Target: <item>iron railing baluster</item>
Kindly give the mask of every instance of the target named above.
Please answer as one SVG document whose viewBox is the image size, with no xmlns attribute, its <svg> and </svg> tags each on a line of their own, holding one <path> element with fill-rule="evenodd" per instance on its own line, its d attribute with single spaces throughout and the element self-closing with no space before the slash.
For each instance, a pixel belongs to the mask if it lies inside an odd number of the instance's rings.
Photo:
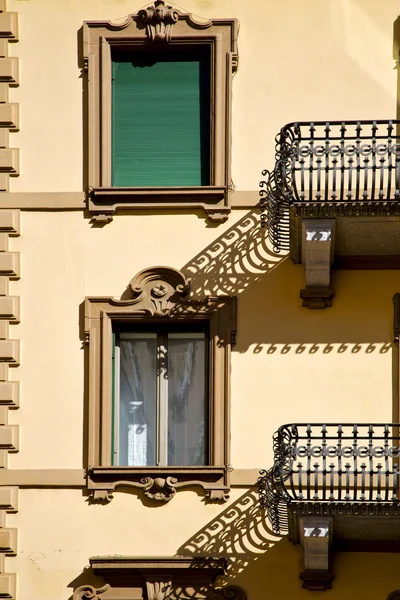
<svg viewBox="0 0 400 600">
<path fill-rule="evenodd" d="M 274 436 L 274 465 L 270 470 L 263 471 L 259 481 L 260 501 L 266 509 L 274 529 L 278 532 L 286 527 L 288 522 L 284 507 L 292 502 L 327 503 L 366 504 L 370 507 L 376 504 L 399 505 L 398 488 L 400 482 L 398 461 L 399 445 L 399 424 L 328 424 L 293 424 L 282 426 Z"/>
<path fill-rule="evenodd" d="M 381 120 L 361 121 L 348 121 L 299 122 L 285 125 L 276 138 L 276 158 L 274 170 L 262 172 L 265 178 L 260 184 L 261 207 L 263 211 L 262 224 L 266 227 L 275 251 L 288 250 L 290 242 L 289 221 L 289 209 L 295 203 L 297 211 L 305 203 L 309 209 L 326 202 L 333 202 L 333 206 L 325 209 L 328 213 L 350 215 L 399 214 L 398 203 L 400 199 L 400 136 L 397 129 L 400 124 L 400 120 Z"/>
</svg>

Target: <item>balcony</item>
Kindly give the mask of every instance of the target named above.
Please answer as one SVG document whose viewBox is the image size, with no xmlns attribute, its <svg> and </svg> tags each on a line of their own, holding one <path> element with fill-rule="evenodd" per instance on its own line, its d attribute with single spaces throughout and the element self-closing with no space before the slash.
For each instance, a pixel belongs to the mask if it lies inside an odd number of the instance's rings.
<svg viewBox="0 0 400 600">
<path fill-rule="evenodd" d="M 260 182 L 260 191 L 263 225 L 276 252 L 289 251 L 294 262 L 303 264 L 306 269 L 306 288 L 301 295 L 304 307 L 323 308 L 330 305 L 334 294 L 330 286 L 329 270 L 332 265 L 337 268 L 400 268 L 400 243 L 399 239 L 400 209 L 400 120 L 375 120 L 368 121 L 299 122 L 285 125 L 276 138 L 276 156 L 274 169 L 263 171 L 264 180 Z M 320 299 L 314 288 L 325 289 Z"/>
<path fill-rule="evenodd" d="M 400 473 L 399 469 L 400 447 L 399 424 L 292 424 L 281 426 L 273 437 L 274 465 L 267 471 L 262 471 L 259 481 L 260 506 L 265 509 L 275 534 L 288 533 L 293 543 L 301 543 L 304 551 L 305 571 L 301 574 L 304 587 L 311 589 L 326 589 L 334 578 L 330 571 L 329 548 L 333 545 L 336 549 L 355 550 L 385 550 L 400 551 L 400 500 L 399 493 Z"/>
</svg>

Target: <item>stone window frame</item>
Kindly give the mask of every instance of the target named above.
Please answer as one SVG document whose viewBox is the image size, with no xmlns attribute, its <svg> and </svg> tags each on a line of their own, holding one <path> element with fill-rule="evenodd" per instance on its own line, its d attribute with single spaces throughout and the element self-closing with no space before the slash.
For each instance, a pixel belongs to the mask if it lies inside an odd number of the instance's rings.
<svg viewBox="0 0 400 600">
<path fill-rule="evenodd" d="M 167 502 L 173 498 L 178 489 L 190 487 L 201 488 L 209 501 L 225 501 L 229 498 L 230 481 L 230 353 L 236 337 L 236 296 L 207 296 L 203 298 L 191 298 L 189 294 L 189 282 L 181 272 L 169 267 L 151 267 L 140 272 L 131 280 L 126 294 L 129 298 L 120 300 L 109 297 L 86 297 L 85 302 L 85 340 L 88 346 L 87 398 L 88 442 L 87 465 L 87 487 L 93 501 L 110 502 L 117 487 L 131 487 L 142 491 L 146 497 L 158 502 Z M 134 324 L 178 324 L 187 323 L 189 327 L 196 323 L 209 324 L 209 466 L 166 466 L 124 467 L 111 465 L 112 421 L 112 340 L 113 328 Z"/>
<path fill-rule="evenodd" d="M 156 0 L 155 5 L 131 15 L 122 24 L 108 21 L 85 21 L 83 27 L 84 69 L 87 75 L 88 155 L 88 209 L 95 222 L 104 223 L 111 221 L 116 210 L 184 209 L 189 210 L 201 209 L 205 211 L 209 219 L 217 222 L 226 221 L 230 211 L 229 190 L 231 186 L 231 113 L 232 75 L 237 69 L 238 62 L 237 47 L 238 23 L 237 19 L 214 19 L 207 22 L 198 22 L 189 13 L 182 13 L 164 4 L 163 0 Z M 209 45 L 211 52 L 211 120 L 210 124 L 211 154 L 210 159 L 211 181 L 209 186 L 177 187 L 111 187 L 111 51 L 129 47 L 144 49 L 154 43 L 171 47 Z"/>
</svg>

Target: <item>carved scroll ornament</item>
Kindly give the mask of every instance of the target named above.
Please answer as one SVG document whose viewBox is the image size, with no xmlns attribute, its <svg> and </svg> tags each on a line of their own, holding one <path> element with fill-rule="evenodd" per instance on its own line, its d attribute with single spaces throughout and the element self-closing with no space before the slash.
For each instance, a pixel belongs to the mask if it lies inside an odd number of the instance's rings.
<svg viewBox="0 0 400 600">
<path fill-rule="evenodd" d="M 189 282 L 180 271 L 170 267 L 152 267 L 139 272 L 131 281 L 129 286 L 132 294 L 134 303 L 138 310 L 142 310 L 152 316 L 166 316 L 181 297 L 186 295 L 189 290 Z"/>
<path fill-rule="evenodd" d="M 229 489 L 224 486 L 220 483 L 207 483 L 194 479 L 197 474 L 192 474 L 187 482 L 185 476 L 181 482 L 177 477 L 170 476 L 164 477 L 152 477 L 148 476 L 137 481 L 131 480 L 122 480 L 113 485 L 118 486 L 130 487 L 142 490 L 144 495 L 148 498 L 154 501 L 162 504 L 168 502 L 174 498 L 178 489 L 189 487 L 196 485 L 202 487 L 205 493 L 206 499 L 210 502 L 226 502 L 229 498 Z M 107 504 L 114 498 L 114 488 L 112 483 L 108 489 L 91 489 L 91 503 Z M 177 474 L 181 471 L 177 468 Z"/>
<path fill-rule="evenodd" d="M 101 600 L 101 594 L 105 592 L 110 589 L 110 585 L 108 583 L 102 587 L 97 589 L 95 587 L 88 585 L 84 585 L 80 587 L 75 590 L 73 596 L 73 600 Z"/>
<path fill-rule="evenodd" d="M 166 6 L 164 0 L 156 0 L 153 6 L 143 9 L 138 12 L 138 16 L 141 21 L 146 24 L 146 31 L 147 35 L 151 41 L 170 41 L 172 25 L 178 21 L 179 15 L 177 11 L 170 6 Z"/>
</svg>

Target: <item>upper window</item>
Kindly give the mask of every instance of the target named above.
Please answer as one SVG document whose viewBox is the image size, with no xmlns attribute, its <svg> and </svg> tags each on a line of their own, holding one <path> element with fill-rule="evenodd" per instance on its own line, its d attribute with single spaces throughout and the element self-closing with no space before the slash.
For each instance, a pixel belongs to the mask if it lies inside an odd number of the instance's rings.
<svg viewBox="0 0 400 600">
<path fill-rule="evenodd" d="M 210 184 L 210 57 L 209 46 L 193 50 L 164 50 L 112 53 L 112 187 L 131 187 L 206 186 Z"/>
<path fill-rule="evenodd" d="M 165 267 L 154 267 L 139 273 L 130 283 L 131 297 L 121 300 L 104 297 L 85 298 L 85 325 L 88 344 L 88 375 L 87 399 L 88 433 L 87 484 L 95 500 L 110 500 L 115 488 L 130 486 L 143 490 L 147 497 L 160 501 L 169 501 L 179 488 L 201 486 L 210 500 L 226 500 L 229 489 L 229 465 L 230 461 L 229 434 L 229 402 L 230 350 L 235 341 L 236 319 L 236 298 L 227 296 L 187 298 L 189 283 L 180 271 Z"/>
<path fill-rule="evenodd" d="M 90 191 L 88 202 L 89 211 L 96 220 L 111 220 L 116 210 L 160 208 L 204 209 L 211 220 L 224 221 L 230 210 L 228 191 L 231 184 L 230 163 L 231 97 L 232 74 L 237 66 L 237 20 L 222 19 L 197 24 L 190 15 L 170 9 L 162 0 L 156 0 L 155 5 L 130 16 L 125 23 L 115 24 L 105 21 L 85 22 L 84 27 L 84 47 L 87 82 L 88 163 L 87 184 Z"/>
</svg>

